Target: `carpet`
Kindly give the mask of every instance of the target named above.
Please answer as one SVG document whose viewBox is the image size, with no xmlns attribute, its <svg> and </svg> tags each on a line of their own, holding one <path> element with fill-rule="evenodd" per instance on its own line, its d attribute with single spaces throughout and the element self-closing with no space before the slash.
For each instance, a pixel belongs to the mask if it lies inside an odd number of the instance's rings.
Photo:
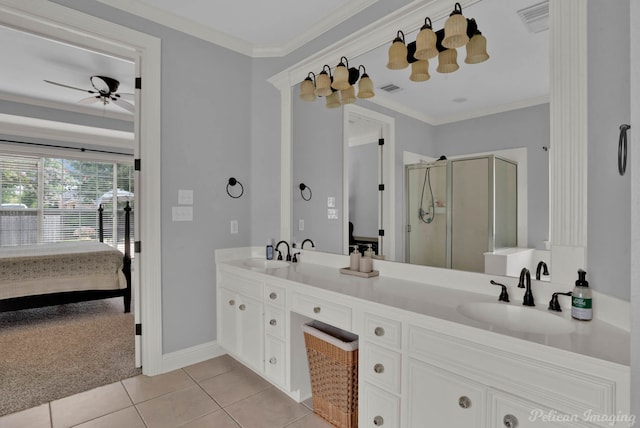
<svg viewBox="0 0 640 428">
<path fill-rule="evenodd" d="M 132 313 L 123 314 L 122 298 L 109 299 L 10 312 L 0 313 L 0 416 L 22 410 L 97 387 L 141 374 L 141 369 L 135 368 L 134 332 L 134 318 Z"/>
</svg>

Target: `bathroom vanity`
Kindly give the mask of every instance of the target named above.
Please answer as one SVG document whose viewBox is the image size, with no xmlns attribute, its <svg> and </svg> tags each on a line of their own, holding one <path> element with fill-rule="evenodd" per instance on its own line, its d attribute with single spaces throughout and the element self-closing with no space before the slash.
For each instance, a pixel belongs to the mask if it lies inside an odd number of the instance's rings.
<svg viewBox="0 0 640 428">
<path fill-rule="evenodd" d="M 262 260 L 262 248 L 216 250 L 218 342 L 227 352 L 297 401 L 309 399 L 311 392 L 302 325 L 315 319 L 359 335 L 359 427 L 409 428 L 426 427 L 622 427 L 630 425 L 629 328 L 605 312 L 627 302 L 607 301 L 603 296 L 600 314 L 591 323 L 570 319 L 569 300 L 561 301 L 563 312 L 550 312 L 547 308 L 552 292 L 565 290 L 548 282 L 532 281 L 536 306 L 532 308 L 521 306 L 523 290 L 516 288 L 516 280 L 510 285 L 511 303 L 498 302 L 499 288 L 490 284 L 488 275 L 375 261 L 380 277 L 364 278 L 339 274 L 339 268 L 348 265 L 348 257 L 311 251 L 303 252 L 298 263 Z"/>
</svg>

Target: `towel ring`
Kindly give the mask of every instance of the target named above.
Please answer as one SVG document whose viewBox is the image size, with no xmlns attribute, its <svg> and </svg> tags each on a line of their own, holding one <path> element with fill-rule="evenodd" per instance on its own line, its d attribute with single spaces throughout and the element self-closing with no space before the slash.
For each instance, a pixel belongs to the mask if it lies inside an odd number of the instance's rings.
<svg viewBox="0 0 640 428">
<path fill-rule="evenodd" d="M 619 129 L 620 129 L 619 141 L 618 152 L 618 170 L 620 175 L 622 176 L 626 173 L 627 157 L 627 132 L 630 128 L 630 125 L 626 124 L 622 124 Z"/>
<path fill-rule="evenodd" d="M 242 196 L 244 192 L 244 188 L 242 184 L 234 178 L 232 177 L 228 179 L 228 183 L 226 187 L 226 191 L 228 195 L 232 198 L 236 199 L 241 197 Z M 235 186 L 236 184 L 240 184 L 241 191 L 239 195 L 237 196 L 232 195 L 230 192 L 229 186 Z"/>
<path fill-rule="evenodd" d="M 312 197 L 312 193 L 310 188 L 303 183 L 300 183 L 299 188 L 301 192 L 301 195 L 302 199 L 306 201 L 310 201 Z M 309 195 L 308 198 L 305 197 L 304 190 L 308 190 Z"/>
</svg>

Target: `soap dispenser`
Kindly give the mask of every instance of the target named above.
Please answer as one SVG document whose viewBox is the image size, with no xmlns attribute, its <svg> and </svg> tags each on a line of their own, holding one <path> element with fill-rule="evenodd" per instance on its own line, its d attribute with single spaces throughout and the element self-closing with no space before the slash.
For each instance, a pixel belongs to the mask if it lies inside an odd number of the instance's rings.
<svg viewBox="0 0 640 428">
<path fill-rule="evenodd" d="M 372 244 L 368 244 L 368 247 L 364 254 L 366 257 L 373 258 L 375 254 L 372 247 Z"/>
<path fill-rule="evenodd" d="M 572 305 L 571 314 L 574 319 L 587 321 L 592 319 L 593 315 L 592 308 L 592 296 L 591 291 L 585 278 L 587 272 L 581 269 L 577 271 L 579 277 L 572 292 Z"/>
<path fill-rule="evenodd" d="M 357 246 L 353 246 L 353 251 L 350 255 L 350 265 L 349 269 L 353 271 L 359 271 L 361 254 L 360 253 Z"/>
</svg>

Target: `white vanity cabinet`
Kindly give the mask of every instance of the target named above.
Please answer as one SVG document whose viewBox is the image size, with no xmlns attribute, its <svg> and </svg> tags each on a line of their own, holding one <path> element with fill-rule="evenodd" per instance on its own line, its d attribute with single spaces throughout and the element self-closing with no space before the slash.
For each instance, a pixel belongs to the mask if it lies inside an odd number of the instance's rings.
<svg viewBox="0 0 640 428">
<path fill-rule="evenodd" d="M 317 320 L 359 335 L 358 421 L 361 428 L 419 428 L 427 427 L 506 428 L 555 427 L 584 428 L 629 427 L 628 421 L 592 420 L 584 419 L 587 414 L 610 416 L 629 414 L 629 370 L 626 366 L 522 339 L 403 309 L 366 299 L 365 285 L 344 280 L 344 287 L 363 286 L 350 295 L 339 292 L 341 279 L 318 267 L 312 267 L 314 275 L 327 275 L 333 290 L 325 289 L 318 280 L 312 285 L 263 273 L 240 269 L 238 263 L 232 267 L 218 266 L 218 341 L 230 354 L 297 400 L 307 399 L 311 392 L 304 339 L 300 327 L 310 320 Z M 376 287 L 388 286 L 391 294 L 393 284 L 379 278 Z"/>
<path fill-rule="evenodd" d="M 245 276 L 235 275 L 225 271 L 219 271 L 217 308 L 218 320 L 218 340 L 221 346 L 240 361 L 256 371 L 262 372 L 264 368 L 264 340 L 263 317 L 264 306 L 262 301 L 263 285 L 261 281 Z"/>
</svg>

